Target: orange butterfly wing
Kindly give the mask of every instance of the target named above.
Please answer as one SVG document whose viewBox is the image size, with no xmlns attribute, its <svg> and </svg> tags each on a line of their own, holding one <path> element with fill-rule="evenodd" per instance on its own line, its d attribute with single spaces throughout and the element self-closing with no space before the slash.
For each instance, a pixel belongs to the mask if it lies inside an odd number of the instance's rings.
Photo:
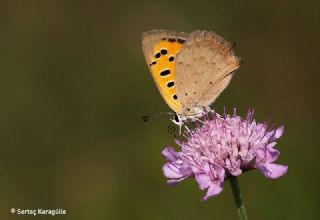
<svg viewBox="0 0 320 220">
<path fill-rule="evenodd" d="M 180 33 L 163 30 L 155 30 L 143 34 L 142 45 L 143 51 L 152 76 L 160 93 L 165 101 L 171 109 L 180 114 L 182 110 L 182 106 L 176 93 L 176 56 L 181 49 L 182 45 L 185 41 L 184 33 Z"/>
</svg>

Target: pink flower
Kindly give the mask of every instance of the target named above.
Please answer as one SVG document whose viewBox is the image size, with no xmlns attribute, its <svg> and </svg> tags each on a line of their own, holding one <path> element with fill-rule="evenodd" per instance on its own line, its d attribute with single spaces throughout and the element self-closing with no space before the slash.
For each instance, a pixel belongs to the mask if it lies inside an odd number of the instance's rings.
<svg viewBox="0 0 320 220">
<path fill-rule="evenodd" d="M 162 153 L 168 162 L 163 167 L 164 174 L 168 179 L 168 183 L 177 183 L 189 177 L 194 177 L 198 184 L 201 191 L 207 189 L 207 194 L 202 198 L 205 200 L 220 193 L 223 189 L 223 185 L 224 181 L 229 175 L 238 176 L 244 171 L 254 169 L 258 169 L 265 177 L 273 179 L 279 178 L 287 172 L 288 167 L 283 165 L 275 164 L 280 152 L 274 148 L 276 144 L 276 140 L 282 136 L 284 128 L 282 126 L 275 129 L 268 129 L 267 124 L 256 123 L 253 119 L 253 111 L 249 111 L 245 120 L 235 114 L 232 116 L 226 114 L 222 117 L 215 113 L 211 114 L 212 118 L 206 117 L 203 124 L 196 124 L 193 130 L 184 131 L 185 141 L 180 141 L 176 140 L 176 142 L 181 148 L 181 152 L 176 152 L 173 148 L 169 146 L 164 149 Z"/>
</svg>

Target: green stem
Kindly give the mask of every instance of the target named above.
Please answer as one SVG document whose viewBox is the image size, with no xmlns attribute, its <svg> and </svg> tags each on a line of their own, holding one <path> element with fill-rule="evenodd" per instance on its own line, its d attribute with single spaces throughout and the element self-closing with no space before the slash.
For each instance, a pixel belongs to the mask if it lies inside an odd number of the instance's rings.
<svg viewBox="0 0 320 220">
<path fill-rule="evenodd" d="M 237 206 L 238 216 L 240 220 L 248 220 L 248 218 L 246 210 L 242 197 L 240 189 L 237 178 L 238 177 L 230 175 L 229 178 L 232 190 L 236 205 Z"/>
</svg>

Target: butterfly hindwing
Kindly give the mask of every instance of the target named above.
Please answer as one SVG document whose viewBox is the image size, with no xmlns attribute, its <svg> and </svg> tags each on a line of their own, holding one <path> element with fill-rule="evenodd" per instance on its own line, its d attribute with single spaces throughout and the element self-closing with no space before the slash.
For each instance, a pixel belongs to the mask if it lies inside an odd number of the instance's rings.
<svg viewBox="0 0 320 220">
<path fill-rule="evenodd" d="M 224 40 L 223 38 L 212 32 L 200 31 L 195 31 L 189 35 L 184 46 L 177 56 L 176 67 L 176 93 L 183 108 L 183 114 L 194 114 L 191 109 L 196 106 L 201 106 L 205 107 L 211 105 L 229 83 L 232 77 L 232 72 L 239 68 L 240 64 L 240 59 L 235 56 L 232 50 L 232 45 Z M 184 109 L 189 109 L 189 112 L 184 111 Z"/>
</svg>

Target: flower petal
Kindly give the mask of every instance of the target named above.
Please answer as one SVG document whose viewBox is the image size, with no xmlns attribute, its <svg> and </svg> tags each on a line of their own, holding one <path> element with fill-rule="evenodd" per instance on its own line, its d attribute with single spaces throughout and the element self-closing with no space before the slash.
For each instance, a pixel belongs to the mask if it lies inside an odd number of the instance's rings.
<svg viewBox="0 0 320 220">
<path fill-rule="evenodd" d="M 181 171 L 182 175 L 187 176 L 192 176 L 193 174 L 192 170 L 188 164 L 187 163 L 183 163 L 180 169 L 180 173 Z"/>
<path fill-rule="evenodd" d="M 172 185 L 172 186 L 175 185 L 180 182 L 187 178 L 188 177 L 181 177 L 183 178 L 175 179 L 171 179 L 167 180 L 167 184 Z"/>
<path fill-rule="evenodd" d="M 162 154 L 167 160 L 168 161 L 174 161 L 178 159 L 179 157 L 178 153 L 171 147 L 169 146 L 167 147 L 164 149 L 163 148 Z"/>
<path fill-rule="evenodd" d="M 265 161 L 271 163 L 277 160 L 277 159 L 280 154 L 281 153 L 277 150 L 273 148 L 267 148 L 265 157 Z"/>
<path fill-rule="evenodd" d="M 233 164 L 230 159 L 226 159 L 225 163 L 226 163 L 225 165 L 226 167 L 232 175 L 237 176 L 241 174 L 242 172 L 241 168 L 240 170 L 241 160 L 233 161 Z"/>
<path fill-rule="evenodd" d="M 261 165 L 257 168 L 264 174 L 265 177 L 273 179 L 276 179 L 287 173 L 288 166 L 278 164 L 270 163 L 266 163 L 268 164 Z"/>
<path fill-rule="evenodd" d="M 223 184 L 221 182 L 217 182 L 217 183 L 210 185 L 210 186 L 207 191 L 206 195 L 202 198 L 203 201 L 208 199 L 210 197 L 217 195 L 222 192 L 223 188 Z"/>
<path fill-rule="evenodd" d="M 200 189 L 203 190 L 209 187 L 211 183 L 211 181 L 210 176 L 205 173 L 196 173 L 195 176 L 195 178 L 198 184 Z"/>
<path fill-rule="evenodd" d="M 170 162 L 168 162 L 163 166 L 162 170 L 163 169 L 164 176 L 171 179 L 178 179 L 184 177 L 184 176 L 180 171 L 179 167 L 176 167 L 178 166 Z"/>
<path fill-rule="evenodd" d="M 277 139 L 281 137 L 284 131 L 284 126 L 280 126 L 280 127 L 276 129 L 275 134 L 274 138 L 275 137 Z"/>
</svg>

